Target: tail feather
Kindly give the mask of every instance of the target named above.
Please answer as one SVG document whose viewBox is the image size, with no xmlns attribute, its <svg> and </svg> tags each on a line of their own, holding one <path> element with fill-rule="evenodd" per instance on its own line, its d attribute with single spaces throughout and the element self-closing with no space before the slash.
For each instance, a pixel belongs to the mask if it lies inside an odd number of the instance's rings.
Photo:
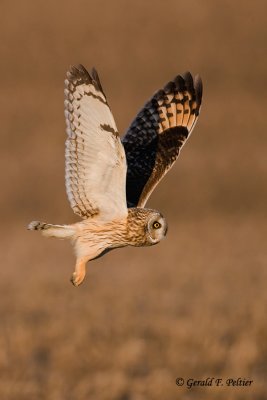
<svg viewBox="0 0 267 400">
<path fill-rule="evenodd" d="M 63 239 L 72 238 L 75 233 L 75 228 L 74 230 L 73 226 L 67 225 L 60 225 L 48 224 L 43 222 L 37 221 L 33 221 L 28 225 L 27 229 L 30 230 L 34 230 L 41 231 L 42 235 L 48 237 L 54 237 Z"/>
</svg>

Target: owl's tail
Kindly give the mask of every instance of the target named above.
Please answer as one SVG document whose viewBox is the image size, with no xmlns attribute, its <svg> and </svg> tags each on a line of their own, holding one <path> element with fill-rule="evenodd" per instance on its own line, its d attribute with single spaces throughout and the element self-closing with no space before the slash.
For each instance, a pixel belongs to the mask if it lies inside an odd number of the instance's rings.
<svg viewBox="0 0 267 400">
<path fill-rule="evenodd" d="M 42 222 L 37 221 L 33 221 L 28 225 L 27 229 L 30 230 L 34 230 L 41 231 L 42 235 L 48 237 L 54 237 L 62 239 L 70 239 L 74 236 L 75 232 L 75 230 L 73 226 L 69 225 L 59 225 L 49 224 Z"/>
</svg>

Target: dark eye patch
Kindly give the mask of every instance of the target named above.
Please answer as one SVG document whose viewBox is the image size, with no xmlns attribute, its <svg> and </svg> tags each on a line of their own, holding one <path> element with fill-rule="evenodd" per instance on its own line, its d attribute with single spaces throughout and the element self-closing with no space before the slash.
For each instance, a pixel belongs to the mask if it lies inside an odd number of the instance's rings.
<svg viewBox="0 0 267 400">
<path fill-rule="evenodd" d="M 156 229 L 157 229 L 161 228 L 161 224 L 157 221 L 156 220 L 153 224 L 153 228 Z"/>
</svg>

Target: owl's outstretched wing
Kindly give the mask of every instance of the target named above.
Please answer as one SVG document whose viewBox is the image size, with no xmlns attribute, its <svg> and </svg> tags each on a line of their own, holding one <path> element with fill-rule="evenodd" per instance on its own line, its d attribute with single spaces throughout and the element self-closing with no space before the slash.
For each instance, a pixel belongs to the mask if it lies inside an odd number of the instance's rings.
<svg viewBox="0 0 267 400">
<path fill-rule="evenodd" d="M 67 128 L 67 135 L 65 156 L 66 160 L 66 188 L 69 201 L 74 212 L 83 218 L 87 218 L 99 214 L 105 218 L 115 218 L 127 215 L 126 194 L 126 161 L 124 149 L 119 137 L 115 122 L 104 93 L 97 73 L 95 69 L 90 73 L 81 65 L 69 69 L 65 83 L 65 113 Z"/>
<path fill-rule="evenodd" d="M 188 138 L 198 118 L 201 104 L 202 92 L 202 83 L 201 78 L 197 75 L 194 80 L 188 71 L 182 76 L 178 76 L 167 84 L 164 89 L 160 90 L 148 101 L 132 123 L 122 140 L 125 150 L 128 168 L 127 171 L 126 190 L 128 207 L 144 207 L 151 193 L 159 182 L 172 166 L 176 160 L 182 147 Z"/>
</svg>

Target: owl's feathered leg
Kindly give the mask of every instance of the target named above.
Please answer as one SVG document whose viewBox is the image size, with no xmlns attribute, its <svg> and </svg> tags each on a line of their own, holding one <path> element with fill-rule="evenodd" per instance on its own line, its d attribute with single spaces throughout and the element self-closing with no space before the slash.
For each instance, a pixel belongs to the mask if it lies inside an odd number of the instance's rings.
<svg viewBox="0 0 267 400">
<path fill-rule="evenodd" d="M 28 230 L 35 230 L 41 232 L 43 236 L 49 237 L 53 237 L 63 239 L 73 239 L 75 246 L 80 249 L 79 245 L 79 241 L 76 241 L 77 237 L 77 228 L 78 224 L 70 225 L 60 225 L 48 224 L 43 222 L 37 221 L 32 221 L 28 226 Z M 75 287 L 79 286 L 83 281 L 85 277 L 86 273 L 86 263 L 95 256 L 95 252 L 89 255 L 84 256 L 84 254 L 79 254 L 78 250 L 76 265 L 75 266 L 75 270 L 72 275 L 71 281 Z"/>
<path fill-rule="evenodd" d="M 84 280 L 86 273 L 86 264 L 88 260 L 88 257 L 84 257 L 82 258 L 78 258 L 76 262 L 75 269 L 75 270 L 72 275 L 71 280 L 71 281 L 75 287 L 79 286 Z"/>
<path fill-rule="evenodd" d="M 75 229 L 70 225 L 60 225 L 48 224 L 43 222 L 37 221 L 32 221 L 28 226 L 28 230 L 34 230 L 41 231 L 42 235 L 48 237 L 54 237 L 64 239 L 71 239 L 75 233 Z"/>
</svg>

